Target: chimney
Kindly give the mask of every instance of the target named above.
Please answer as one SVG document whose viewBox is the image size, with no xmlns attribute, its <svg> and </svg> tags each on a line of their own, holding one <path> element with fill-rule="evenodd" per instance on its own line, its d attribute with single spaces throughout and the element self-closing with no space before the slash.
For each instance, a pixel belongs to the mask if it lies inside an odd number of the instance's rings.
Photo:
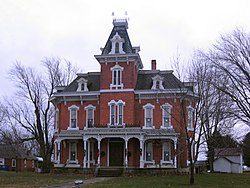
<svg viewBox="0 0 250 188">
<path fill-rule="evenodd" d="M 156 70 L 156 60 L 151 60 L 151 70 Z"/>
</svg>

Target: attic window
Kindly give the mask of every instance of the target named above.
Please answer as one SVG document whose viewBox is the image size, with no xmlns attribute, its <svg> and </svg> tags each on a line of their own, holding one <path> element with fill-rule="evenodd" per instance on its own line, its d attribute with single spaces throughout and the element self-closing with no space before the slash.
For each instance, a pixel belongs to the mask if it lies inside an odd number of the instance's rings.
<svg viewBox="0 0 250 188">
<path fill-rule="evenodd" d="M 160 89 L 164 89 L 163 84 L 163 82 L 164 78 L 158 75 L 156 75 L 156 76 L 152 78 L 153 82 L 153 84 L 151 88 L 151 89 L 155 89 L 159 90 Z"/>
<path fill-rule="evenodd" d="M 87 84 L 88 80 L 84 79 L 85 78 L 81 78 L 76 82 L 78 82 L 78 86 L 77 91 L 88 91 Z"/>
<path fill-rule="evenodd" d="M 123 44 L 125 41 L 123 38 L 122 39 L 118 33 L 117 31 L 116 33 L 113 37 L 111 40 L 110 38 L 110 40 L 112 44 L 111 50 L 109 54 L 119 54 L 117 53 L 121 54 L 125 54 L 125 52 L 123 50 Z"/>
</svg>

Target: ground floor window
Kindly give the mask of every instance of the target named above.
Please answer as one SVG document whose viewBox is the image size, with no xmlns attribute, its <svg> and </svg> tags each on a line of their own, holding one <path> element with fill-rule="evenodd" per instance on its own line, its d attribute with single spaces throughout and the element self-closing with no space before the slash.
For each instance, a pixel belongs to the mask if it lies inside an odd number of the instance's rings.
<svg viewBox="0 0 250 188">
<path fill-rule="evenodd" d="M 0 165 L 4 165 L 4 158 L 0 158 Z"/>
<path fill-rule="evenodd" d="M 163 143 L 163 161 L 171 161 L 171 148 L 170 143 L 165 143 L 167 142 Z"/>
<path fill-rule="evenodd" d="M 153 145 L 150 141 L 149 143 L 146 143 L 146 158 L 145 156 L 146 160 L 147 161 L 152 161 L 153 159 Z"/>
<path fill-rule="evenodd" d="M 16 167 L 16 159 L 12 159 L 12 167 Z"/>
<path fill-rule="evenodd" d="M 69 146 L 69 160 L 72 161 L 76 161 L 76 155 L 77 149 L 77 145 L 74 141 L 73 143 L 70 143 Z"/>
</svg>

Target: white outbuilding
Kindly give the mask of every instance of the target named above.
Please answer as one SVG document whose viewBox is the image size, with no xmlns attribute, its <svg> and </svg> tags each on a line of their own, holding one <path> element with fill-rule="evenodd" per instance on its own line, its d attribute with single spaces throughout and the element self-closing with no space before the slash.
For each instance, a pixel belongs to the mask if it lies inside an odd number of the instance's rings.
<svg viewBox="0 0 250 188">
<path fill-rule="evenodd" d="M 214 170 L 215 172 L 234 173 L 242 173 L 243 171 L 243 166 L 242 161 L 243 163 L 242 154 L 242 150 L 239 148 L 218 148 L 213 152 L 215 153 L 214 158 L 215 156 L 213 164 Z"/>
</svg>

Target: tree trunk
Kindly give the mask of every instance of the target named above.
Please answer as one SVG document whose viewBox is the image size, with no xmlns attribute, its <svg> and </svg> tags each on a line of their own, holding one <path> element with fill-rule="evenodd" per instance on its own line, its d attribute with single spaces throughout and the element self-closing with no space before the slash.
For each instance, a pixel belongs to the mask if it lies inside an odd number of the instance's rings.
<svg viewBox="0 0 250 188">
<path fill-rule="evenodd" d="M 193 185 L 194 183 L 194 165 L 193 161 L 190 160 L 190 185 Z"/>
</svg>

